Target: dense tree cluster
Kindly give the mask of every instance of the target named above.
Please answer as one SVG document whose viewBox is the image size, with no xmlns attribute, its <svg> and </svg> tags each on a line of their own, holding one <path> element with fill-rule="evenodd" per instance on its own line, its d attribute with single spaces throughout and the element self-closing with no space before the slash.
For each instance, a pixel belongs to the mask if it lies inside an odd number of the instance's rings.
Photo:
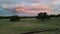
<svg viewBox="0 0 60 34">
<path fill-rule="evenodd" d="M 56 18 L 60 17 L 60 14 L 55 15 L 51 14 L 53 15 L 50 15 L 50 17 L 55 17 Z"/>
<path fill-rule="evenodd" d="M 38 20 L 43 20 L 50 19 L 50 18 L 49 14 L 48 16 L 46 12 L 43 13 L 41 12 L 37 14 L 39 15 L 36 17 Z"/>
<path fill-rule="evenodd" d="M 20 20 L 19 16 L 15 15 L 10 17 L 10 21 L 19 21 Z"/>
</svg>

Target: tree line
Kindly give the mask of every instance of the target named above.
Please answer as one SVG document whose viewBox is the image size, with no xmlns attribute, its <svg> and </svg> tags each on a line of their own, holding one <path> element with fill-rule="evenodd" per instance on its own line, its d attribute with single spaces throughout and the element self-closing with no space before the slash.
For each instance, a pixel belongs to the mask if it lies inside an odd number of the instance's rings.
<svg viewBox="0 0 60 34">
<path fill-rule="evenodd" d="M 55 17 L 56 18 L 60 17 L 60 14 L 54 15 L 53 14 L 49 15 L 45 12 L 42 13 L 41 11 L 40 14 L 39 12 L 37 16 L 30 16 L 26 17 L 28 16 L 23 17 L 17 16 L 19 15 L 7 16 L 0 16 L 0 19 L 10 19 L 10 21 L 20 21 L 21 18 L 36 18 L 38 20 L 47 20 L 52 18 L 50 17 Z"/>
</svg>

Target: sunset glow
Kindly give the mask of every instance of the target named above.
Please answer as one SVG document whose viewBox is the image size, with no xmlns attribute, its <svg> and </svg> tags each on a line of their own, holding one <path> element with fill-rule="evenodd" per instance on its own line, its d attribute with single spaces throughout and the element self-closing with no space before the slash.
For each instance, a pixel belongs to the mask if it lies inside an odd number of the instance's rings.
<svg viewBox="0 0 60 34">
<path fill-rule="evenodd" d="M 60 0 L 15 0 L 7 1 L 9 0 L 4 1 L 0 0 L 2 1 L 1 4 L 2 8 L 6 9 L 7 10 L 12 10 L 18 12 L 18 13 L 21 12 L 32 14 L 30 13 L 35 14 L 36 14 L 40 12 L 47 12 L 49 14 L 56 13 L 54 11 L 60 11 L 58 9 L 59 5 L 58 5 L 60 2 Z M 59 12 L 59 13 L 60 13 L 60 12 Z"/>
</svg>

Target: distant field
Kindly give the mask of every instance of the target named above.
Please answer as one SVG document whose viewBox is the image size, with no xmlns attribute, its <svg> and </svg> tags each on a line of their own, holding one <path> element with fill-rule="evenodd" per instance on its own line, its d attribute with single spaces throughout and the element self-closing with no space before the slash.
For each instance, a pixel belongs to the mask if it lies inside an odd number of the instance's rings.
<svg viewBox="0 0 60 34">
<path fill-rule="evenodd" d="M 21 21 L 17 22 L 10 22 L 9 19 L 0 19 L 0 34 L 18 34 L 24 32 L 33 31 L 42 30 L 49 29 L 60 28 L 60 18 L 53 18 L 49 20 L 45 21 L 39 21 L 33 18 L 25 18 L 27 19 L 23 18 L 25 19 L 21 19 Z M 51 31 L 40 33 L 36 33 L 39 34 L 60 34 L 60 30 L 56 30 L 58 31 Z"/>
</svg>

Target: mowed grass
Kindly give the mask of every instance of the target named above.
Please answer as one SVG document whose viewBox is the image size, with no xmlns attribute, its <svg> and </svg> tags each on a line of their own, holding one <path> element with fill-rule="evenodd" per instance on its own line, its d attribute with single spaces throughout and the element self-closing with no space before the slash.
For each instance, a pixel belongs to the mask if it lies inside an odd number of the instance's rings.
<svg viewBox="0 0 60 34">
<path fill-rule="evenodd" d="M 23 18 L 25 19 L 22 19 L 18 22 L 10 22 L 9 19 L 0 19 L 0 34 L 19 34 L 25 32 L 33 31 L 44 30 L 51 29 L 60 28 L 60 18 L 53 18 L 49 20 L 45 21 L 39 21 L 34 18 Z M 38 34 L 60 34 L 60 30 L 55 30 L 57 31 L 50 31 L 39 33 L 35 33 Z"/>
</svg>

